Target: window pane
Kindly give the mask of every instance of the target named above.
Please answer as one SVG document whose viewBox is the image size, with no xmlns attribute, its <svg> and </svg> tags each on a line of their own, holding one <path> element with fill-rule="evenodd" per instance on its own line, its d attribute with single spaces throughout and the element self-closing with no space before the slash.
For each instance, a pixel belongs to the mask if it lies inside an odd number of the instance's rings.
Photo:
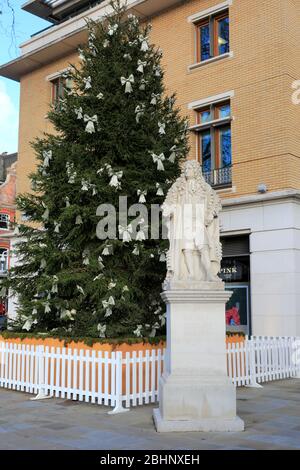
<svg viewBox="0 0 300 470">
<path fill-rule="evenodd" d="M 231 164 L 231 131 L 230 127 L 225 127 L 220 129 L 220 135 L 219 133 L 220 139 L 220 168 L 224 167 L 232 165 Z"/>
<path fill-rule="evenodd" d="M 209 111 L 204 111 L 200 112 L 200 123 L 202 124 L 210 121 L 211 119 L 211 112 Z"/>
<path fill-rule="evenodd" d="M 207 172 L 211 171 L 211 135 L 209 130 L 202 133 L 201 132 L 200 138 L 201 144 L 201 148 L 202 166 L 203 172 Z"/>
<path fill-rule="evenodd" d="M 218 50 L 219 54 L 223 54 L 229 52 L 229 18 L 227 17 L 218 21 Z"/>
<path fill-rule="evenodd" d="M 200 27 L 200 55 L 201 61 L 206 60 L 210 58 L 210 31 L 209 24 L 207 24 Z"/>
<path fill-rule="evenodd" d="M 219 111 L 218 116 L 219 118 L 223 118 L 230 117 L 231 110 L 230 105 L 228 102 L 227 104 L 221 105 L 218 109 Z"/>
</svg>

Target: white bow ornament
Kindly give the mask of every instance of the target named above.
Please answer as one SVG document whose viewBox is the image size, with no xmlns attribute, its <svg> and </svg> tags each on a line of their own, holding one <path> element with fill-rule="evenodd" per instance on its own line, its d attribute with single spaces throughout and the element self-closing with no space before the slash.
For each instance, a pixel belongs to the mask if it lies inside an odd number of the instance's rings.
<svg viewBox="0 0 300 470">
<path fill-rule="evenodd" d="M 119 232 L 122 237 L 122 239 L 123 243 L 132 241 L 131 240 L 131 234 L 133 230 L 131 224 L 130 224 L 126 227 L 121 226 L 123 225 L 119 225 L 118 228 Z"/>
<path fill-rule="evenodd" d="M 144 73 L 144 67 L 148 66 L 147 65 L 147 61 L 141 61 L 139 58 L 138 63 L 137 71 L 141 73 Z"/>
<path fill-rule="evenodd" d="M 124 87 L 125 84 L 125 93 L 132 93 L 133 91 L 132 84 L 135 82 L 134 77 L 132 73 L 128 78 L 122 77 L 121 78 L 121 83 Z"/>
<path fill-rule="evenodd" d="M 138 189 L 137 192 L 138 197 L 139 195 L 139 203 L 146 203 L 146 197 L 145 197 L 147 194 L 147 190 L 141 191 L 143 190 Z"/>
<path fill-rule="evenodd" d="M 95 128 L 94 123 L 98 123 L 98 119 L 97 115 L 95 115 L 91 117 L 86 114 L 84 116 L 84 122 L 88 122 L 87 123 L 85 130 L 87 133 L 91 133 L 90 134 L 95 132 Z"/>
<path fill-rule="evenodd" d="M 156 195 L 161 196 L 165 195 L 164 194 L 163 190 L 160 184 L 161 183 L 156 183 L 156 186 L 157 190 Z"/>
<path fill-rule="evenodd" d="M 163 171 L 164 169 L 163 161 L 165 160 L 165 157 L 163 153 L 162 153 L 159 155 L 157 155 L 153 153 L 152 156 L 154 164 L 155 163 L 157 163 L 157 170 L 159 171 Z"/>
</svg>

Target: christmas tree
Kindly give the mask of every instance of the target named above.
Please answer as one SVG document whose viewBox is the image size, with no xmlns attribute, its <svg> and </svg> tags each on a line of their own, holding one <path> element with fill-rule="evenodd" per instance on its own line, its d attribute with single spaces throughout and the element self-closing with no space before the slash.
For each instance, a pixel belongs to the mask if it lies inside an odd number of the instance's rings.
<svg viewBox="0 0 300 470">
<path fill-rule="evenodd" d="M 180 162 L 187 156 L 187 124 L 175 106 L 175 96 L 166 96 L 160 50 L 149 44 L 150 25 L 141 26 L 135 16 L 128 14 L 119 2 L 112 2 L 113 14 L 98 23 L 88 23 L 89 36 L 88 43 L 79 49 L 80 66 L 71 65 L 65 75 L 65 95 L 50 111 L 48 117 L 55 129 L 54 135 L 46 134 L 32 143 L 38 159 L 37 171 L 31 175 L 32 193 L 20 195 L 17 201 L 18 208 L 29 222 L 18 226 L 19 240 L 17 247 L 18 266 L 11 270 L 6 286 L 19 299 L 18 316 L 12 327 L 17 331 L 46 332 L 63 335 L 99 337 L 148 337 L 163 334 L 165 321 L 164 308 L 160 298 L 161 286 L 166 273 L 165 254 L 169 242 L 162 239 L 151 239 L 151 220 L 141 216 L 134 236 L 132 223 L 136 216 L 129 217 L 125 225 L 119 219 L 119 196 L 127 197 L 127 206 L 141 202 L 150 211 L 151 204 L 161 205 L 168 189 L 180 172 Z M 116 230 L 108 230 L 110 239 L 99 238 L 97 227 L 105 214 L 97 209 L 104 202 L 116 208 L 117 222 Z"/>
</svg>

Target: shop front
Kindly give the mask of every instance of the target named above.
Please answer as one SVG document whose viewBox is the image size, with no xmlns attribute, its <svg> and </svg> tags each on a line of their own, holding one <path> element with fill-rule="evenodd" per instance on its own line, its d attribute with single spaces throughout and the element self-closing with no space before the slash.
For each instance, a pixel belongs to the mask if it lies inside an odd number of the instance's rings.
<svg viewBox="0 0 300 470">
<path fill-rule="evenodd" d="M 226 306 L 226 326 L 227 332 L 241 332 L 245 334 L 251 334 L 251 313 L 250 290 L 250 265 L 249 238 L 248 234 L 242 236 L 222 237 L 223 257 L 221 267 L 221 272 L 220 276 L 225 283 L 225 289 L 233 292 L 231 297 Z"/>
</svg>

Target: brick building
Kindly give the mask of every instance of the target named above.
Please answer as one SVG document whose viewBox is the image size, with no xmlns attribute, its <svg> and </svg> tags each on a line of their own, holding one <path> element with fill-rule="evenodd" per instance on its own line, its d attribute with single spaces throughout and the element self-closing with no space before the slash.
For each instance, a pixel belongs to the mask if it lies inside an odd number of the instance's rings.
<svg viewBox="0 0 300 470">
<path fill-rule="evenodd" d="M 228 329 L 267 335 L 300 335 L 300 158 L 300 139 L 299 134 L 300 114 L 298 73 L 300 62 L 300 1 L 293 0 L 128 0 L 128 9 L 145 21 L 151 21 L 153 28 L 150 40 L 162 48 L 167 87 L 170 92 L 176 92 L 182 113 L 190 118 L 190 157 L 201 161 L 205 178 L 218 192 L 223 202 L 222 225 L 223 256 L 222 275 L 228 288 L 235 292 L 227 308 Z M 64 0 L 29 0 L 22 8 L 51 22 L 50 27 L 34 36 L 21 45 L 21 56 L 0 68 L 1 75 L 21 82 L 18 179 L 17 192 L 29 190 L 28 174 L 34 169 L 35 159 L 30 143 L 39 133 L 51 131 L 50 124 L 45 117 L 50 103 L 61 91 L 62 72 L 72 63 L 78 60 L 77 46 L 87 39 L 85 17 L 99 19 L 109 10 L 108 1 Z"/>
<path fill-rule="evenodd" d="M 15 220 L 15 208 L 16 186 L 16 167 L 17 153 L 12 154 L 4 154 L 0 155 L 0 161 L 1 177 L 0 181 L 3 180 L 0 184 L 0 277 L 4 277 L 6 276 L 10 266 L 10 257 L 11 241 L 13 237 L 13 233 L 12 224 Z M 0 329 L 1 329 L 3 317 L 6 313 L 7 309 L 7 302 L 6 298 L 0 298 Z"/>
</svg>

